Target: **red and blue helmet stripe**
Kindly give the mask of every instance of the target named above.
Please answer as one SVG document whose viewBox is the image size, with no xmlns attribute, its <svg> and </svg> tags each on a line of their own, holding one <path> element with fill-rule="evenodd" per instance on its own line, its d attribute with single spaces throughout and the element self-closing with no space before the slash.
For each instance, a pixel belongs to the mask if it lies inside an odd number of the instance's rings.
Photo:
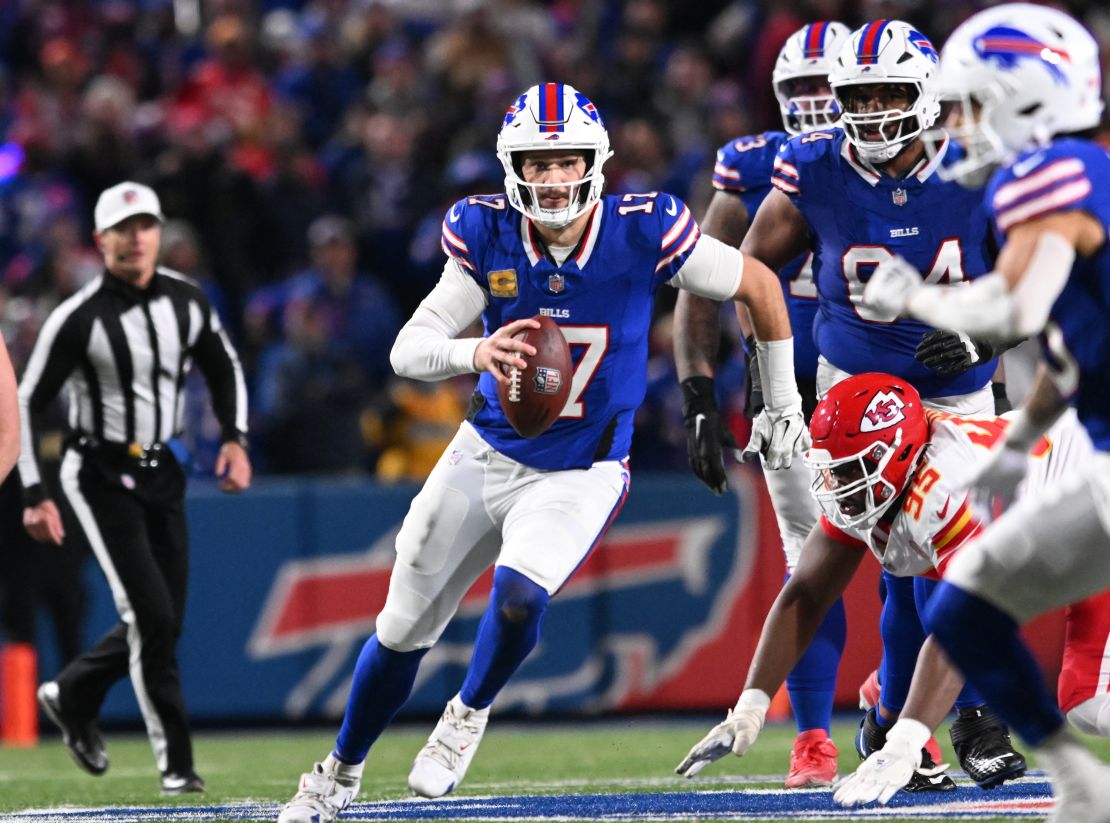
<svg viewBox="0 0 1110 823">
<path fill-rule="evenodd" d="M 539 86 L 539 107 L 537 120 L 542 133 L 559 132 L 564 132 L 567 115 L 564 111 L 564 84 L 558 83 L 544 83 Z"/>
<path fill-rule="evenodd" d="M 825 42 L 829 26 L 828 22 L 818 22 L 808 26 L 804 38 L 804 46 L 803 51 L 805 59 L 818 59 L 824 56 Z"/>
<path fill-rule="evenodd" d="M 887 19 L 881 19 L 869 23 L 864 29 L 860 37 L 856 55 L 858 64 L 865 65 L 877 63 L 878 55 L 880 48 L 882 35 L 891 21 Z"/>
</svg>

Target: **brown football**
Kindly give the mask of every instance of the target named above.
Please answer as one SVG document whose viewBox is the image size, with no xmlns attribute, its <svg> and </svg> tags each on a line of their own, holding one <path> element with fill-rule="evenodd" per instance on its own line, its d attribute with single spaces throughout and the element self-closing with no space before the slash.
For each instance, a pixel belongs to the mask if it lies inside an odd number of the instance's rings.
<svg viewBox="0 0 1110 823">
<path fill-rule="evenodd" d="M 538 352 L 533 356 L 521 355 L 528 364 L 524 370 L 502 366 L 503 371 L 510 377 L 509 385 L 498 383 L 500 405 L 508 421 L 523 438 L 534 438 L 546 431 L 556 420 L 566 404 L 570 390 L 573 368 L 569 345 L 558 325 L 548 317 L 539 315 L 533 318 L 541 324 L 539 329 L 526 329 L 513 336 L 535 347 Z"/>
</svg>

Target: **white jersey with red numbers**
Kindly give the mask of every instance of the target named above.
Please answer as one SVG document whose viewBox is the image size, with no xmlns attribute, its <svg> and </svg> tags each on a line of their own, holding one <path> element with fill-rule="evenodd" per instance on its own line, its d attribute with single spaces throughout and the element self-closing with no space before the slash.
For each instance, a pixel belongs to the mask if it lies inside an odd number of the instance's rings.
<svg viewBox="0 0 1110 823">
<path fill-rule="evenodd" d="M 902 503 L 901 508 L 889 524 L 884 517 L 870 532 L 859 529 L 841 530 L 822 515 L 821 524 L 826 534 L 841 542 L 870 549 L 885 569 L 896 576 L 922 575 L 938 579 L 957 551 L 983 529 L 979 515 L 975 510 L 965 485 L 973 467 L 981 462 L 1009 424 L 1007 417 L 967 418 L 927 409 L 926 414 L 930 424 L 930 438 L 924 458 Z M 1049 487 L 1070 470 L 1076 469 L 1089 454 L 1090 446 L 1073 414 L 1069 411 L 1031 451 L 1029 472 L 1018 491 L 1019 497 Z"/>
</svg>

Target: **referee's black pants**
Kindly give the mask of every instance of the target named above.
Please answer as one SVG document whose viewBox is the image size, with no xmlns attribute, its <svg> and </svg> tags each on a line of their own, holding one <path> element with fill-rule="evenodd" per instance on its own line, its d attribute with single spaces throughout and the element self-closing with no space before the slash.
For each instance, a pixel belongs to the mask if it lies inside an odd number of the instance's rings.
<svg viewBox="0 0 1110 823">
<path fill-rule="evenodd" d="M 182 696 L 175 647 L 183 625 L 188 567 L 187 527 L 184 509 L 185 474 L 168 450 L 160 450 L 155 457 L 141 460 L 128 457 L 122 449 L 76 446 L 68 448 L 61 469 L 61 485 L 107 578 L 121 622 L 105 634 L 93 648 L 70 663 L 57 677 L 63 709 L 78 718 L 95 719 L 110 687 L 129 673 L 159 769 L 163 772 L 189 773 L 194 768 L 189 728 Z"/>
</svg>

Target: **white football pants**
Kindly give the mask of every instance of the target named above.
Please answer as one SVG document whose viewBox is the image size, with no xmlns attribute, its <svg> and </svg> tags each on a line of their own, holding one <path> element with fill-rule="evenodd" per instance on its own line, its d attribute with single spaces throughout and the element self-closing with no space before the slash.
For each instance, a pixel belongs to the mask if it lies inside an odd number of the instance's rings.
<svg viewBox="0 0 1110 823">
<path fill-rule="evenodd" d="M 396 541 L 397 558 L 393 568 L 386 603 L 375 624 L 379 641 L 392 650 L 405 652 L 429 647 L 438 640 L 469 587 L 493 564 L 513 568 L 554 595 L 597 544 L 627 495 L 630 477 L 626 462 L 604 461 L 582 470 L 540 471 L 518 463 L 489 446 L 469 423 L 464 422 L 410 506 Z"/>
</svg>

